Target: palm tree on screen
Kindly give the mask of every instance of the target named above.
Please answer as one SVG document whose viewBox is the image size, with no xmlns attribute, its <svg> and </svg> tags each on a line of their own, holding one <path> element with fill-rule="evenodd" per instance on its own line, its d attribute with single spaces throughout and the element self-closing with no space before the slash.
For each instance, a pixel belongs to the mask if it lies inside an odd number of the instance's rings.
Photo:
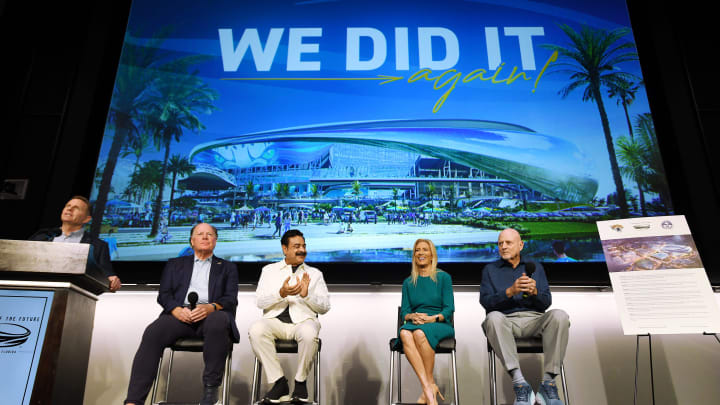
<svg viewBox="0 0 720 405">
<path fill-rule="evenodd" d="M 169 33 L 171 29 L 167 27 L 160 30 L 143 44 L 129 33 L 126 34 L 125 42 L 118 69 L 109 112 L 109 120 L 114 129 L 114 133 L 98 190 L 93 215 L 94 220 L 91 225 L 91 234 L 99 234 L 103 216 L 110 191 L 113 177 L 119 156 L 123 147 L 128 141 L 139 135 L 140 130 L 137 123 L 141 116 L 147 100 L 145 96 L 155 77 L 153 69 L 159 65 L 166 55 L 161 50 L 160 46 Z"/>
<path fill-rule="evenodd" d="M 281 198 L 285 197 L 289 195 L 289 184 L 285 183 L 275 183 L 273 187 L 273 189 L 276 195 L 276 198 Z"/>
<path fill-rule="evenodd" d="M 313 196 L 314 205 L 317 205 L 317 199 L 320 194 L 318 185 L 316 184 L 310 184 L 309 190 L 311 194 L 312 198 Z"/>
<path fill-rule="evenodd" d="M 178 154 L 174 154 L 170 159 L 168 163 L 167 170 L 172 174 L 171 187 L 171 191 L 169 203 L 168 222 L 169 224 L 172 217 L 174 195 L 175 191 L 176 180 L 178 176 L 186 176 L 192 173 L 196 167 L 189 161 L 187 157 L 182 157 Z"/>
<path fill-rule="evenodd" d="M 639 201 L 641 210 L 643 216 L 647 216 L 646 203 L 645 204 L 644 190 L 648 175 L 647 170 L 646 159 L 648 152 L 644 144 L 638 140 L 627 136 L 623 136 L 617 139 L 617 156 L 622 164 L 620 167 L 621 174 L 626 178 L 636 182 L 638 190 Z"/>
<path fill-rule="evenodd" d="M 162 181 L 160 174 L 160 170 L 162 166 L 162 162 L 157 160 L 153 160 L 143 163 L 139 169 L 131 175 L 130 181 L 124 193 L 127 196 L 134 196 L 135 202 L 140 203 L 144 201 L 151 201 L 155 196 L 159 189 L 159 185 Z"/>
<path fill-rule="evenodd" d="M 557 52 L 568 61 L 557 63 L 562 68 L 555 72 L 569 74 L 570 83 L 558 92 L 564 98 L 577 89 L 583 89 L 582 100 L 594 102 L 597 106 L 600 117 L 611 166 L 612 175 L 616 190 L 621 216 L 626 217 L 629 213 L 626 198 L 608 118 L 602 96 L 601 88 L 607 88 L 624 81 L 628 82 L 638 79 L 634 75 L 618 70 L 617 65 L 626 62 L 637 60 L 637 54 L 632 43 L 624 42 L 623 38 L 630 34 L 630 30 L 626 28 L 621 28 L 610 31 L 595 29 L 585 26 L 578 32 L 563 23 L 560 27 L 571 41 L 571 46 L 567 47 L 556 45 L 544 45 L 549 49 Z"/>
<path fill-rule="evenodd" d="M 246 192 L 245 205 L 247 205 L 249 200 L 250 200 L 254 197 L 255 193 L 255 187 L 256 187 L 253 181 L 254 180 L 250 180 L 246 183 L 245 188 Z"/>
<path fill-rule="evenodd" d="M 102 164 L 97 168 L 94 179 L 94 183 L 93 183 L 95 187 L 99 187 L 101 183 L 103 175 L 105 169 L 104 164 Z M 111 187 L 110 191 L 114 193 L 114 191 Z"/>
<path fill-rule="evenodd" d="M 647 177 L 646 182 L 648 189 L 658 194 L 666 213 L 670 213 L 672 206 L 669 189 L 659 146 L 658 144 L 653 121 L 650 113 L 646 113 L 636 116 L 635 123 L 635 128 L 636 138 L 644 145 L 646 154 L 643 159 L 646 166 Z"/>
<path fill-rule="evenodd" d="M 626 166 L 620 167 L 621 175 L 626 178 L 635 181 L 637 185 L 640 205 L 643 216 L 647 216 L 644 194 L 645 178 L 641 157 L 643 154 L 643 145 L 635 140 L 632 126 L 628 110 L 628 106 L 632 104 L 639 89 L 639 84 L 621 79 L 614 83 L 610 83 L 608 91 L 608 96 L 617 100 L 617 104 L 622 106 L 624 111 L 629 133 L 629 138 L 622 137 L 617 140 L 618 152 L 618 157 Z M 628 170 L 635 170 L 636 173 L 628 173 Z"/>
<path fill-rule="evenodd" d="M 120 156 L 124 158 L 131 155 L 135 155 L 135 161 L 133 169 L 133 174 L 140 169 L 140 159 L 143 153 L 150 143 L 150 137 L 146 132 L 142 131 L 138 131 L 138 133 L 130 139 L 128 144 L 124 146 Z"/>
<path fill-rule="evenodd" d="M 450 185 L 448 194 L 448 198 L 450 210 L 452 212 L 454 212 L 456 208 L 457 204 L 456 197 L 457 199 L 456 190 L 456 183 L 454 183 Z"/>
<path fill-rule="evenodd" d="M 617 105 L 622 105 L 626 117 L 630 138 L 634 136 L 628 108 L 635 100 L 637 91 L 639 90 L 640 85 L 631 81 L 621 79 L 616 82 L 609 85 L 608 94 L 609 97 L 617 100 Z"/>
<path fill-rule="evenodd" d="M 355 197 L 356 206 L 358 206 L 358 200 L 359 196 L 361 193 L 361 187 L 362 189 L 361 183 L 357 180 L 352 183 L 352 193 Z"/>
<path fill-rule="evenodd" d="M 198 117 L 200 113 L 210 114 L 215 108 L 214 103 L 219 94 L 198 77 L 197 72 L 188 73 L 188 67 L 199 62 L 205 57 L 190 56 L 173 61 L 164 66 L 167 71 L 160 74 L 153 85 L 153 89 L 149 99 L 150 107 L 145 116 L 150 117 L 147 125 L 152 129 L 153 141 L 157 150 L 164 150 L 164 157 L 160 177 L 164 180 L 167 176 L 171 142 L 180 140 L 185 130 L 196 133 L 205 128 Z M 154 214 L 150 236 L 155 236 L 158 231 L 160 218 L 162 211 L 162 201 L 164 186 L 164 182 L 160 182 L 160 189 L 153 207 Z"/>
<path fill-rule="evenodd" d="M 437 188 L 434 183 L 428 183 L 426 187 L 426 194 L 430 197 L 431 201 L 431 210 L 434 214 L 434 204 L 435 196 L 437 192 Z"/>
</svg>

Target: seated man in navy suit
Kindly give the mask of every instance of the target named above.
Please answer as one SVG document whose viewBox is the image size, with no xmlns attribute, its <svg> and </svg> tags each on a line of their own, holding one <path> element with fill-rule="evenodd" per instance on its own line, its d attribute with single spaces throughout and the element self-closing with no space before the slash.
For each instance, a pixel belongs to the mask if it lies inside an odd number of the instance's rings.
<svg viewBox="0 0 720 405">
<path fill-rule="evenodd" d="M 201 405 L 211 405 L 217 403 L 218 389 L 224 373 L 224 364 L 229 348 L 229 342 L 239 343 L 239 334 L 235 322 L 238 288 L 238 275 L 236 265 L 212 255 L 217 241 L 217 228 L 206 223 L 199 223 L 192 228 L 190 242 L 195 254 L 169 260 L 163 272 L 157 301 L 163 308 L 161 315 L 146 328 L 133 362 L 127 397 L 125 404 L 144 404 L 155 376 L 162 351 L 181 337 L 203 336 L 204 340 L 203 356 L 205 365 L 203 375 L 204 390 Z M 188 297 L 194 291 L 198 297 L 197 306 L 191 311 Z"/>
</svg>

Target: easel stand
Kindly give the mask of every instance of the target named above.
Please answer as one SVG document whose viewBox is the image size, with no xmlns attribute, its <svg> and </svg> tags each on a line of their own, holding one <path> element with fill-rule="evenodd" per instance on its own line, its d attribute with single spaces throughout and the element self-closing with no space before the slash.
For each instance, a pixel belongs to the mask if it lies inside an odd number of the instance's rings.
<svg viewBox="0 0 720 405">
<path fill-rule="evenodd" d="M 650 370 L 650 376 L 652 399 L 652 404 L 655 405 L 654 384 L 653 364 L 652 355 L 652 346 L 651 335 L 650 333 L 642 335 L 636 335 L 636 351 L 635 374 L 634 401 L 633 404 L 636 405 L 637 403 L 638 380 L 639 368 L 639 343 L 640 337 L 647 337 L 648 339 L 649 356 Z"/>
<path fill-rule="evenodd" d="M 633 404 L 637 404 L 638 379 L 639 363 L 639 343 L 640 337 L 647 337 L 648 339 L 649 360 L 650 370 L 650 376 L 652 399 L 652 404 L 655 405 L 654 384 L 653 364 L 652 353 L 652 345 L 651 334 L 647 333 L 649 334 L 636 335 L 636 353 L 635 372 L 635 376 L 634 399 Z M 715 333 L 703 332 L 703 335 L 710 336 L 714 336 L 716 340 L 720 343 L 720 337 Z"/>
</svg>

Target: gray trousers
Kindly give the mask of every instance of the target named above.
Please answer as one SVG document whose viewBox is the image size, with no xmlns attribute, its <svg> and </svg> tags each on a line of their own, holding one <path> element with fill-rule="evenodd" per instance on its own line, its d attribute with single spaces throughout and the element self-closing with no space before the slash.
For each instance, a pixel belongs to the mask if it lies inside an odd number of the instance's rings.
<svg viewBox="0 0 720 405">
<path fill-rule="evenodd" d="M 507 371 L 519 368 L 518 355 L 514 337 L 542 337 L 544 357 L 544 371 L 550 374 L 556 375 L 560 374 L 560 368 L 564 358 L 567 346 L 570 322 L 566 312 L 558 308 L 542 313 L 531 311 L 524 311 L 507 314 L 497 311 L 488 313 L 482 327 L 490 344 L 500 359 Z"/>
</svg>

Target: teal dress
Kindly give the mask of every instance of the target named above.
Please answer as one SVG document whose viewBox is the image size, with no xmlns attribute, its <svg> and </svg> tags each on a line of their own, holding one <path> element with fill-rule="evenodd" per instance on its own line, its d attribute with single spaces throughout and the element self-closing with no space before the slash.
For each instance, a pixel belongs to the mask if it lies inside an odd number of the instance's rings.
<svg viewBox="0 0 720 405">
<path fill-rule="evenodd" d="M 454 329 L 450 322 L 454 312 L 454 302 L 451 276 L 447 273 L 438 269 L 436 283 L 429 277 L 418 277 L 416 285 L 413 285 L 411 276 L 404 280 L 402 288 L 402 295 L 401 316 L 403 320 L 408 313 L 425 313 L 431 316 L 442 314 L 444 321 L 416 325 L 411 322 L 407 321 L 399 328 L 412 331 L 422 329 L 434 351 L 438 343 L 445 338 L 454 337 Z"/>
</svg>

